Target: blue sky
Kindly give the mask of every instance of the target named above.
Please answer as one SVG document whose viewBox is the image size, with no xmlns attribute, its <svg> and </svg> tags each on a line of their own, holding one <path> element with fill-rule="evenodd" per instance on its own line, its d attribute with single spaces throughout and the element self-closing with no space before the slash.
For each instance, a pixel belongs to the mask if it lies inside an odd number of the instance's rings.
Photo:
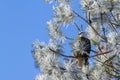
<svg viewBox="0 0 120 80">
<path fill-rule="evenodd" d="M 0 0 L 0 80 L 34 80 L 35 76 L 39 73 L 39 68 L 38 70 L 35 66 L 35 62 L 33 58 L 33 56 L 31 52 L 33 48 L 32 47 L 32 43 L 37 40 L 42 41 L 48 42 L 49 38 L 47 31 L 47 28 L 46 21 L 49 21 L 53 16 L 52 10 L 52 6 L 44 2 L 44 0 Z M 76 10 L 80 10 L 78 6 L 79 5 L 73 5 L 72 7 Z M 69 34 L 72 34 L 71 29 L 69 28 L 68 27 L 66 31 L 70 30 Z M 83 23 L 85 27 L 85 23 L 78 20 L 78 22 Z M 77 6 L 78 8 L 76 8 Z"/>
<path fill-rule="evenodd" d="M 31 52 L 32 48 L 32 44 L 35 40 L 39 39 L 41 41 L 48 41 L 48 38 L 46 21 L 50 20 L 52 16 L 51 9 L 51 6 L 46 3 L 42 0 L 0 0 L 0 80 L 33 80 L 35 77 L 39 72 L 39 71 L 35 66 L 34 60 Z M 48 14 L 51 15 L 51 16 L 48 16 Z"/>
<path fill-rule="evenodd" d="M 37 40 L 48 42 L 49 38 L 47 31 L 47 28 L 46 21 L 49 21 L 53 16 L 52 10 L 52 6 L 44 2 L 44 0 L 0 0 L 0 80 L 34 80 L 35 76 L 39 73 L 39 69 L 36 68 L 32 53 L 31 52 L 33 48 L 32 47 L 32 43 Z M 78 6 L 79 5 L 73 5 L 72 8 L 73 6 L 75 10 L 80 10 Z M 78 20 L 78 22 L 83 23 L 85 27 L 85 23 Z M 74 33 L 72 32 L 68 33 L 70 34 Z M 66 28 L 69 30 L 69 29 L 71 30 L 70 28 Z M 77 3 L 79 4 L 78 1 Z M 77 6 L 78 8 L 75 7 Z"/>
<path fill-rule="evenodd" d="M 34 80 L 35 76 L 39 73 L 39 68 L 38 70 L 35 66 L 35 62 L 33 58 L 33 56 L 31 52 L 33 48 L 32 47 L 32 43 L 37 40 L 41 41 L 48 42 L 49 38 L 47 30 L 47 26 L 46 21 L 48 21 L 53 18 L 52 6 L 44 2 L 44 0 L 0 0 L 0 65 L 0 80 Z M 73 31 L 72 33 L 74 27 L 71 26 L 64 30 L 66 31 L 65 33 L 71 34 L 72 37 Z M 76 10 L 80 10 L 78 6 L 80 5 L 72 5 L 72 7 Z M 77 21 L 79 22 L 84 24 L 84 22 Z M 69 50 L 68 52 L 70 52 Z"/>
</svg>

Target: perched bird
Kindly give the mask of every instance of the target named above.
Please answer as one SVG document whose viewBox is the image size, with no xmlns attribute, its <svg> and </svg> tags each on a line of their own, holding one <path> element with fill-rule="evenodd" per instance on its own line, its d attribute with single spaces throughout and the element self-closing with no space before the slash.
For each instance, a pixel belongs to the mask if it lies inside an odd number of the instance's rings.
<svg viewBox="0 0 120 80">
<path fill-rule="evenodd" d="M 84 65 L 88 65 L 89 64 L 88 61 L 88 57 L 90 56 L 88 56 L 90 53 L 91 49 L 91 45 L 90 41 L 87 37 L 87 33 L 85 32 L 80 32 L 78 35 L 77 39 L 74 41 L 74 50 L 73 51 L 74 55 L 77 59 L 77 63 L 79 67 L 82 67 Z"/>
</svg>

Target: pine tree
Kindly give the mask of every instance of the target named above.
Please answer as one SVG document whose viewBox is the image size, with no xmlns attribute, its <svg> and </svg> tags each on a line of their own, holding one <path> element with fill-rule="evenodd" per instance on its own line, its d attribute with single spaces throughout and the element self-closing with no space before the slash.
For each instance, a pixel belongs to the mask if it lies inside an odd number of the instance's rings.
<svg viewBox="0 0 120 80">
<path fill-rule="evenodd" d="M 38 67 L 41 71 L 36 77 L 35 80 L 111 80 L 109 79 L 119 80 L 120 78 L 120 0 L 78 0 L 78 2 L 73 0 L 44 0 L 48 3 L 53 4 L 54 18 L 47 22 L 48 26 L 48 29 L 50 37 L 49 43 L 47 44 L 43 42 L 39 42 L 37 41 L 33 43 L 33 48 L 34 46 L 33 52 L 34 58 Z M 90 40 L 90 47 L 91 45 L 90 53 L 86 52 L 84 48 L 89 45 L 85 45 L 83 44 L 87 42 L 82 42 L 79 36 L 78 36 L 80 32 L 84 32 L 86 33 L 86 37 Z M 87 65 L 83 63 L 85 62 L 82 55 L 83 55 L 84 54 L 88 56 L 84 58 L 89 60 L 88 61 Z M 79 8 L 73 7 L 77 5 L 77 6 Z M 70 32 L 66 34 L 65 35 L 66 32 Z"/>
</svg>

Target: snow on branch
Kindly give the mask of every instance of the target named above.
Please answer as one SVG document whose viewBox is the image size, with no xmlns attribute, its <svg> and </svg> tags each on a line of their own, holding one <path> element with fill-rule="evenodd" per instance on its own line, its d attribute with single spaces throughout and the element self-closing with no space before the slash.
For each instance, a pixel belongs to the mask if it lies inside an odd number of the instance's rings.
<svg viewBox="0 0 120 80">
<path fill-rule="evenodd" d="M 48 31 L 51 39 L 50 39 L 48 44 L 41 42 L 37 41 L 33 43 L 33 55 L 36 62 L 37 68 L 41 69 L 40 70 L 40 73 L 36 76 L 35 80 L 108 80 L 112 79 L 119 80 L 120 78 L 120 0 L 81 0 L 77 2 L 79 3 L 80 2 L 79 8 L 75 7 L 73 9 L 73 5 L 77 5 L 78 4 L 74 4 L 78 1 L 71 0 L 45 0 L 46 2 L 54 4 L 53 5 L 54 18 L 49 21 L 47 21 L 48 27 Z M 72 32 L 72 34 L 65 34 L 65 32 Z M 69 38 L 70 35 L 75 36 Z M 61 27 L 63 26 L 67 26 L 67 28 L 65 27 Z M 79 10 L 74 10 L 75 8 Z M 83 27 L 79 26 L 82 25 Z"/>
</svg>

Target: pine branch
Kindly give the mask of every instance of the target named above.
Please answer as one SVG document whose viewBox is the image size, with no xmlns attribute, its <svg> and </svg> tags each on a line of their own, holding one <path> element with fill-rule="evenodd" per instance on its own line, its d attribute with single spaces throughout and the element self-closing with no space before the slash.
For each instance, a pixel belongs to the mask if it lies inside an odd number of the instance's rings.
<svg viewBox="0 0 120 80">
<path fill-rule="evenodd" d="M 98 56 L 105 54 L 107 54 L 113 51 L 114 50 L 108 50 L 110 51 L 102 52 L 101 53 L 88 57 L 90 58 Z M 96 52 L 95 50 L 94 52 Z M 92 51 L 93 51 L 93 50 L 92 49 Z"/>
<path fill-rule="evenodd" d="M 61 53 L 53 50 L 54 49 L 49 48 L 49 50 L 50 50 L 54 53 L 58 54 L 65 57 L 72 58 L 77 58 L 73 56 L 68 56 Z"/>
<path fill-rule="evenodd" d="M 88 24 L 95 32 L 98 36 L 99 36 L 104 40 L 105 40 L 95 29 L 89 22 L 77 13 L 74 11 L 73 11 L 75 14 Z"/>
</svg>

